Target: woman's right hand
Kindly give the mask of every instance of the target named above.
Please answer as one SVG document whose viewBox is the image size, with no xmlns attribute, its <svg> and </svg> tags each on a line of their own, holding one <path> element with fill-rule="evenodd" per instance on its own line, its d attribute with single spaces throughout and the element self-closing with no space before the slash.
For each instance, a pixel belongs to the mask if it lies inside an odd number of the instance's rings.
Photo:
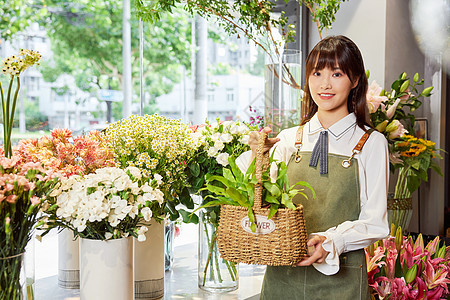
<svg viewBox="0 0 450 300">
<path fill-rule="evenodd" d="M 272 129 L 268 127 L 266 127 L 261 130 L 261 132 L 255 131 L 250 132 L 249 137 L 249 141 L 248 143 L 252 152 L 252 161 L 255 156 L 256 158 L 256 150 L 258 145 L 259 137 L 262 132 L 264 132 L 268 135 L 272 130 Z M 263 151 L 266 152 L 270 150 L 273 146 L 276 143 L 280 140 L 277 136 L 276 138 L 267 138 L 265 142 L 264 149 Z"/>
</svg>

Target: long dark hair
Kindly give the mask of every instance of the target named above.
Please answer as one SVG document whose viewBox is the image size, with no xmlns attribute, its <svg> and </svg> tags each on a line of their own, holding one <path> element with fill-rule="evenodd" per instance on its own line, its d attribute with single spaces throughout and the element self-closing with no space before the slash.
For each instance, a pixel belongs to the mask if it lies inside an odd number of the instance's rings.
<svg viewBox="0 0 450 300">
<path fill-rule="evenodd" d="M 317 112 L 318 108 L 312 97 L 309 89 L 308 78 L 315 70 L 320 70 L 327 67 L 333 69 L 339 67 L 349 78 L 352 83 L 358 80 L 357 86 L 350 91 L 347 102 L 348 111 L 355 113 L 358 126 L 365 131 L 365 125 L 370 126 L 368 115 L 368 110 L 366 104 L 366 94 L 368 87 L 368 83 L 364 67 L 362 56 L 358 48 L 354 42 L 345 36 L 340 35 L 338 36 L 329 36 L 320 41 L 311 51 L 306 59 L 305 74 L 306 79 L 305 88 L 305 94 L 302 105 L 302 125 L 309 121 L 314 115 Z"/>
</svg>

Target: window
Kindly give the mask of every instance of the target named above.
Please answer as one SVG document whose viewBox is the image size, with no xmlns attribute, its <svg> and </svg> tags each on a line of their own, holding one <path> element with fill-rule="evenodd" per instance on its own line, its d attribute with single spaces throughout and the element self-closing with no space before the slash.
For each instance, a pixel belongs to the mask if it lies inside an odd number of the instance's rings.
<svg viewBox="0 0 450 300">
<path fill-rule="evenodd" d="M 234 90 L 232 89 L 227 89 L 226 96 L 227 102 L 233 102 L 234 100 Z"/>
</svg>

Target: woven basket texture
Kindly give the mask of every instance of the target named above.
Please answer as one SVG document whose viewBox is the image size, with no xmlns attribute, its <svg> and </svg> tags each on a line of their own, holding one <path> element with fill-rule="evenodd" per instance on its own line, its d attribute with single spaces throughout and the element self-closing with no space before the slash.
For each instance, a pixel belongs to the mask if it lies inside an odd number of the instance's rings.
<svg viewBox="0 0 450 300">
<path fill-rule="evenodd" d="M 241 263 L 276 266 L 296 265 L 307 253 L 307 233 L 303 213 L 303 208 L 300 204 L 296 210 L 285 208 L 278 209 L 277 213 L 271 218 L 275 225 L 275 229 L 269 233 L 252 233 L 245 231 L 240 222 L 248 216 L 248 208 L 246 207 L 227 205 L 221 205 L 219 226 L 217 234 L 217 245 L 222 258 L 226 260 Z M 255 196 L 253 209 L 256 221 L 261 220 L 266 220 L 270 209 L 261 207 L 263 190 L 261 183 L 261 178 L 262 170 L 268 167 L 269 159 L 268 152 L 263 152 L 264 143 L 267 137 L 266 133 L 261 133 L 256 156 L 256 177 L 260 182 L 255 188 Z"/>
</svg>

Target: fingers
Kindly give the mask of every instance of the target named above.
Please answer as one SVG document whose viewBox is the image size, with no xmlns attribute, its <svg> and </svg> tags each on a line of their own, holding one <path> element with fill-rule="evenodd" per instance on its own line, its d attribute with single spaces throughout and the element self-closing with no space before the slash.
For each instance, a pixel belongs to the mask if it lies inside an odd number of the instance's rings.
<svg viewBox="0 0 450 300">
<path fill-rule="evenodd" d="M 309 239 L 307 243 L 308 249 L 308 253 L 310 256 L 306 258 L 297 264 L 299 266 L 308 266 L 314 263 L 323 263 L 329 252 L 325 251 L 322 246 L 322 242 L 323 243 L 327 237 L 316 235 Z"/>
</svg>

